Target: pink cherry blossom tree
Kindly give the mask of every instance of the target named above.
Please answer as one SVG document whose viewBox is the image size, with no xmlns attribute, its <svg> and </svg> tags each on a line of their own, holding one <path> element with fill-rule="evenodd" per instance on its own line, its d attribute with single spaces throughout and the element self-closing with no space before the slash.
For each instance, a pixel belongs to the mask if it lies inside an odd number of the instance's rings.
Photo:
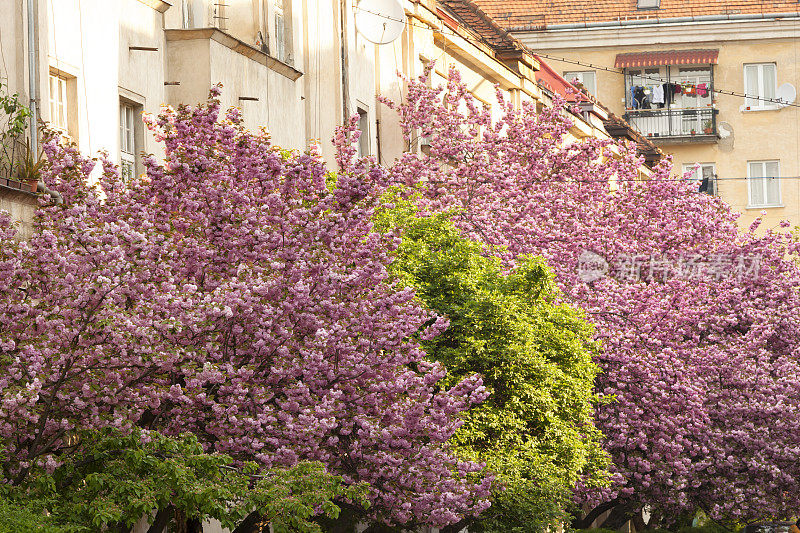
<svg viewBox="0 0 800 533">
<path fill-rule="evenodd" d="M 695 186 L 672 174 L 667 160 L 642 179 L 635 147 L 593 138 L 578 141 L 567 135 L 572 122 L 569 106 L 562 101 L 538 113 L 532 104 L 516 109 L 497 92 L 502 117 L 493 123 L 488 109 L 474 99 L 452 70 L 446 87 L 429 87 L 424 77 L 409 81 L 408 99 L 401 105 L 385 102 L 398 111 L 407 139 L 425 135 L 431 148 L 428 154 L 407 153 L 390 168 L 391 179 L 421 194 L 420 206 L 432 212 L 456 209 L 455 222 L 466 235 L 500 248 L 508 269 L 522 253 L 543 256 L 554 270 L 566 300 L 582 309 L 596 327 L 603 349 L 597 360 L 602 370 L 595 387 L 608 401 L 597 409 L 597 422 L 613 460 L 614 484 L 603 491 L 578 490 L 578 499 L 592 510 L 575 524 L 585 528 L 605 511 L 612 511 L 606 525 L 616 528 L 631 518 L 641 523 L 643 506 L 650 508 L 651 525 L 671 523 L 700 509 L 716 520 L 739 522 L 795 516 L 800 504 L 796 483 L 800 476 L 800 275 L 797 243 L 779 227 L 757 233 L 759 221 L 743 233 L 736 226 L 737 213 L 720 199 L 698 192 Z"/>
<path fill-rule="evenodd" d="M 336 174 L 329 173 L 318 154 L 290 152 L 271 145 L 268 135 L 245 132 L 236 109 L 221 117 L 216 88 L 207 106 L 166 109 L 148 123 L 166 147 L 166 161 L 145 160 L 146 175 L 123 184 L 115 166 L 105 159 L 97 185 L 89 185 L 94 161 L 52 141 L 47 146 L 46 183 L 64 197 L 61 205 L 41 204 L 33 238 L 18 243 L 8 216 L 0 218 L 0 440 L 6 451 L 2 477 L 7 484 L 22 484 L 36 469 L 56 469 L 61 455 L 78 445 L 75 435 L 87 428 L 153 429 L 170 436 L 191 431 L 207 449 L 270 468 L 295 465 L 298 461 L 319 461 L 348 484 L 368 482 L 371 518 L 395 524 L 445 525 L 487 508 L 491 478 L 481 475 L 482 466 L 455 458 L 446 442 L 460 425 L 459 414 L 486 397 L 480 378 L 473 376 L 444 391 L 437 384 L 446 373 L 440 365 L 426 362 L 416 337 L 432 317 L 415 302 L 413 292 L 393 283 L 386 270 L 399 238 L 372 230 L 373 206 L 387 180 L 386 172 L 365 162 Z M 438 324 L 422 334 L 436 335 Z"/>
</svg>

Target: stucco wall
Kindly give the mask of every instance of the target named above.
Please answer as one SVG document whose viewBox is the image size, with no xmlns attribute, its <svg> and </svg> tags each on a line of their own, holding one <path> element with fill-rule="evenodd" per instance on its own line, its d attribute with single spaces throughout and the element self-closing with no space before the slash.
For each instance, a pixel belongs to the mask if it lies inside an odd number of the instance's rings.
<svg viewBox="0 0 800 533">
<path fill-rule="evenodd" d="M 717 94 L 718 124 L 723 121 L 732 127 L 734 138 L 718 143 L 661 145 L 662 149 L 673 156 L 676 172 L 681 174 L 683 163 L 716 163 L 719 195 L 741 213 L 740 226 L 746 229 L 762 210 L 766 211 L 764 227 L 775 227 L 780 220 L 788 220 L 794 225 L 800 225 L 800 169 L 800 109 L 794 107 L 765 111 L 741 111 L 744 98 Z M 548 37 L 547 33 L 517 35 L 522 39 L 545 54 L 613 68 L 617 53 L 682 49 L 719 49 L 718 65 L 714 67 L 715 88 L 745 93 L 743 64 L 748 63 L 777 63 L 777 86 L 787 82 L 800 87 L 799 55 L 796 39 L 785 37 L 767 38 L 775 34 L 767 22 L 758 27 L 751 24 L 746 25 L 752 31 L 761 31 L 762 39 L 739 39 L 733 28 L 717 35 L 712 28 L 698 28 L 693 32 L 684 27 L 680 35 L 675 28 L 621 29 L 606 31 L 592 38 L 592 31 L 578 30 L 582 41 L 576 41 L 576 47 L 553 48 L 551 41 L 564 42 L 565 32 Z M 747 162 L 759 160 L 780 160 L 782 207 L 748 208 Z M 617 114 L 624 114 L 624 78 L 620 73 L 597 70 L 597 97 Z M 551 59 L 545 60 L 560 72 L 593 69 Z M 682 34 L 693 35 L 693 39 L 680 42 Z"/>
<path fill-rule="evenodd" d="M 19 222 L 17 237 L 22 239 L 26 239 L 30 237 L 32 233 L 32 221 L 36 210 L 38 206 L 38 201 L 36 197 L 30 194 L 11 190 L 4 187 L 0 189 L 0 211 L 7 211 L 15 222 Z"/>
</svg>

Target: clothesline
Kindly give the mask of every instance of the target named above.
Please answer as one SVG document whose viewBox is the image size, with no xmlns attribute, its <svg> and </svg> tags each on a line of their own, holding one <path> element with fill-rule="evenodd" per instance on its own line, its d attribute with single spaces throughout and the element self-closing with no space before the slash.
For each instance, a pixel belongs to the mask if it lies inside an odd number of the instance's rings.
<svg viewBox="0 0 800 533">
<path fill-rule="evenodd" d="M 651 109 L 651 105 L 656 105 L 660 108 L 668 107 L 674 100 L 676 95 L 681 95 L 705 98 L 711 94 L 711 84 L 706 82 L 697 84 L 689 83 L 685 83 L 665 82 L 665 83 L 653 85 L 634 85 L 630 87 L 631 105 L 633 109 Z"/>
</svg>

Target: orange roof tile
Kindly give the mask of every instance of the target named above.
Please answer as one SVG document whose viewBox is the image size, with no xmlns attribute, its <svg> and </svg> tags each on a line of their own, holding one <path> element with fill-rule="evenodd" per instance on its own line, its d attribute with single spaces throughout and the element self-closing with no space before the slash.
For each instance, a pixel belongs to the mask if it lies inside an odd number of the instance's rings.
<svg viewBox="0 0 800 533">
<path fill-rule="evenodd" d="M 475 0 L 482 10 L 505 28 L 511 30 L 540 30 L 556 24 L 580 24 L 598 22 L 620 22 L 650 19 L 654 21 L 680 17 L 695 17 L 711 15 L 721 15 L 725 16 L 755 14 L 800 13 L 800 5 L 797 1 L 779 0 L 661 0 L 661 7 L 657 9 L 637 9 L 637 0 Z"/>
</svg>

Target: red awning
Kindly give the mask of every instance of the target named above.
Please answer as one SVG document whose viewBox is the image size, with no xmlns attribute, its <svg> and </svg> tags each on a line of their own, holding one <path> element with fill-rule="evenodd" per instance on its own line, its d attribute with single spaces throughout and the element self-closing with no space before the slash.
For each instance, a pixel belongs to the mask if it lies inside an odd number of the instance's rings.
<svg viewBox="0 0 800 533">
<path fill-rule="evenodd" d="M 540 64 L 540 68 L 535 74 L 538 84 L 552 92 L 560 95 L 570 102 L 587 101 L 591 100 L 584 95 L 574 86 L 551 67 L 540 57 L 534 54 L 534 56 Z"/>
<path fill-rule="evenodd" d="M 642 67 L 668 65 L 692 65 L 717 64 L 719 50 L 703 49 L 697 49 L 693 50 L 679 50 L 625 53 L 616 55 L 615 67 L 619 68 Z"/>
</svg>

